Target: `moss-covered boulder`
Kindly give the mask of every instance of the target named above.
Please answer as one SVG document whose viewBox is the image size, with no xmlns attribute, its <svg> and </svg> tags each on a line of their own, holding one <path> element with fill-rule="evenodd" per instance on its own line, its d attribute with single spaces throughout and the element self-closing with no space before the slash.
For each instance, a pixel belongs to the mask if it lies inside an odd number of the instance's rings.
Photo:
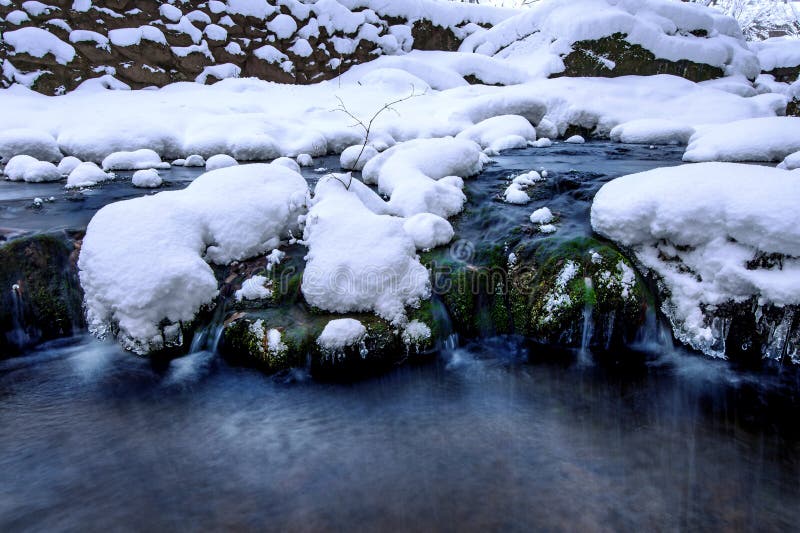
<svg viewBox="0 0 800 533">
<path fill-rule="evenodd" d="M 721 68 L 686 60 L 674 61 L 658 58 L 650 51 L 639 45 L 633 44 L 626 40 L 627 34 L 616 33 L 610 36 L 594 40 L 587 40 L 575 42 L 570 53 L 563 58 L 565 69 L 559 76 L 582 77 L 615 77 L 629 75 L 645 75 L 668 74 L 679 76 L 697 82 L 721 77 L 725 74 Z"/>
<path fill-rule="evenodd" d="M 78 244 L 66 235 L 38 235 L 12 241 L 0 247 L 0 340 L 0 357 L 13 355 L 24 349 L 43 341 L 71 335 L 76 331 L 85 327 L 82 305 L 83 294 L 79 284 L 76 263 Z"/>
</svg>

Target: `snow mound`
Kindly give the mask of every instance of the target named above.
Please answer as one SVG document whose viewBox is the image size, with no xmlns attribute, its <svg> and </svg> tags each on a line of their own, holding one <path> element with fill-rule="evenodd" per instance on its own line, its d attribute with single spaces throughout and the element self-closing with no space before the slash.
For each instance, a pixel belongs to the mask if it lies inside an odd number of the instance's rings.
<svg viewBox="0 0 800 533">
<path fill-rule="evenodd" d="M 36 160 L 37 159 L 27 155 L 18 155 L 11 158 L 7 164 L 4 170 L 7 179 L 11 181 L 22 181 L 34 183 L 58 181 L 63 177 L 55 165 L 49 162 Z"/>
<path fill-rule="evenodd" d="M 312 205 L 309 211 L 303 238 L 309 249 L 301 287 L 306 300 L 311 305 L 327 311 L 344 313 L 371 311 L 396 325 L 406 322 L 405 307 L 418 305 L 420 301 L 430 296 L 430 284 L 428 272 L 418 259 L 414 240 L 405 232 L 404 219 L 374 212 L 385 202 L 361 182 L 347 175 L 329 175 L 321 179 L 316 186 Z"/>
<path fill-rule="evenodd" d="M 200 155 L 194 154 L 187 157 L 184 162 L 184 166 L 189 167 L 202 167 L 206 165 L 204 158 Z"/>
<path fill-rule="evenodd" d="M 564 140 L 565 143 L 576 144 L 583 144 L 586 142 L 584 138 L 580 135 L 574 135 Z"/>
<path fill-rule="evenodd" d="M 165 169 L 170 167 L 169 163 L 162 162 L 158 154 L 154 150 L 148 149 L 141 149 L 133 151 L 124 151 L 112 153 L 103 159 L 102 164 L 103 170 L 137 170 L 153 168 L 158 169 Z"/>
<path fill-rule="evenodd" d="M 147 188 L 156 188 L 162 185 L 163 181 L 156 169 L 144 169 L 134 172 L 132 179 L 132 184 L 134 187 Z"/>
<path fill-rule="evenodd" d="M 686 145 L 695 131 L 693 127 L 665 119 L 641 119 L 627 122 L 614 127 L 609 134 L 612 141 L 625 143 L 656 145 Z"/>
<path fill-rule="evenodd" d="M 24 53 L 36 58 L 43 58 L 49 54 L 53 55 L 58 63 L 62 65 L 66 65 L 72 61 L 76 54 L 74 47 L 60 39 L 51 33 L 43 29 L 35 27 L 26 27 L 16 30 L 3 32 L 2 37 L 6 44 L 12 48 L 15 54 L 20 54 Z"/>
<path fill-rule="evenodd" d="M 366 327 L 358 320 L 350 318 L 344 318 L 342 319 L 335 319 L 328 322 L 317 339 L 317 344 L 324 350 L 328 352 L 339 352 L 345 348 L 359 343 L 366 337 L 367 333 Z"/>
<path fill-rule="evenodd" d="M 238 162 L 232 157 L 226 154 L 218 154 L 209 158 L 205 161 L 205 165 L 206 171 L 217 170 L 217 169 L 229 167 L 238 165 Z"/>
<path fill-rule="evenodd" d="M 727 162 L 750 161 L 780 161 L 793 152 L 800 151 L 800 117 L 764 117 L 737 121 L 719 125 L 700 128 L 691 138 L 682 160 L 688 162 L 699 162 L 722 161 Z"/>
<path fill-rule="evenodd" d="M 371 145 L 354 145 L 347 148 L 343 151 L 340 157 L 340 165 L 342 169 L 349 170 L 362 171 L 367 162 L 378 155 L 378 151 Z"/>
<path fill-rule="evenodd" d="M 123 346 L 140 354 L 182 343 L 180 325 L 192 319 L 201 306 L 212 303 L 218 292 L 216 278 L 208 263 L 225 264 L 231 261 L 244 259 L 277 247 L 281 239 L 297 228 L 298 215 L 302 212 L 308 190 L 306 182 L 300 175 L 275 165 L 253 164 L 216 170 L 199 176 L 185 190 L 165 192 L 110 204 L 99 210 L 88 226 L 78 263 L 90 331 L 101 337 L 115 333 Z"/>
<path fill-rule="evenodd" d="M 548 207 L 543 207 L 534 211 L 530 216 L 530 221 L 535 224 L 548 224 L 554 220 L 554 217 L 551 211 Z"/>
<path fill-rule="evenodd" d="M 114 174 L 105 172 L 93 162 L 83 162 L 78 165 L 69 173 L 66 185 L 67 188 L 89 187 L 97 185 L 97 184 L 114 178 Z"/>
<path fill-rule="evenodd" d="M 449 243 L 452 239 L 454 235 L 454 231 L 450 223 L 446 220 L 436 215 L 428 213 L 420 213 L 406 219 L 403 225 L 404 230 L 413 240 L 418 250 L 428 250 Z"/>
<path fill-rule="evenodd" d="M 724 356 L 724 346 L 719 346 L 719 334 L 706 313 L 727 302 L 744 302 L 753 297 L 758 305 L 771 304 L 781 306 L 800 303 L 800 221 L 795 214 L 800 197 L 800 175 L 775 168 L 727 163 L 703 163 L 653 170 L 616 179 L 602 187 L 595 197 L 591 211 L 591 222 L 595 231 L 624 246 L 631 248 L 642 265 L 658 274 L 668 290 L 669 298 L 664 305 L 664 312 L 670 317 L 678 339 L 710 355 Z M 778 254 L 783 258 L 776 262 L 760 260 L 769 254 Z"/>
<path fill-rule="evenodd" d="M 800 168 L 800 151 L 787 155 L 784 159 L 777 167 L 778 168 L 786 170 L 794 170 Z"/>
<path fill-rule="evenodd" d="M 487 160 L 477 144 L 466 139 L 440 138 L 413 140 L 398 144 L 374 157 L 365 165 L 362 174 L 365 183 L 378 185 L 379 193 L 390 197 L 388 205 L 393 214 L 407 216 L 427 212 L 446 218 L 459 213 L 463 208 L 466 198 L 460 189 L 441 179 L 450 176 L 468 177 L 479 173 Z"/>
<path fill-rule="evenodd" d="M 236 301 L 249 300 L 257 300 L 269 297 L 271 294 L 270 290 L 267 288 L 268 280 L 265 276 L 255 275 L 245 280 L 242 285 L 242 288 L 238 290 L 234 294 Z"/>
<path fill-rule="evenodd" d="M 0 131 L 0 159 L 7 161 L 17 155 L 27 155 L 42 161 L 56 162 L 61 160 L 62 156 L 55 138 L 48 134 L 38 130 L 23 128 Z"/>
<path fill-rule="evenodd" d="M 69 156 L 62 158 L 57 167 L 60 173 L 65 176 L 69 175 L 77 166 L 81 164 L 81 161 L 77 158 L 73 156 Z"/>
<path fill-rule="evenodd" d="M 468 139 L 478 144 L 490 154 L 495 155 L 504 149 L 521 148 L 526 147 L 528 142 L 536 140 L 536 130 L 526 118 L 516 115 L 498 115 L 484 120 L 460 132 L 455 138 L 462 139 Z"/>
</svg>

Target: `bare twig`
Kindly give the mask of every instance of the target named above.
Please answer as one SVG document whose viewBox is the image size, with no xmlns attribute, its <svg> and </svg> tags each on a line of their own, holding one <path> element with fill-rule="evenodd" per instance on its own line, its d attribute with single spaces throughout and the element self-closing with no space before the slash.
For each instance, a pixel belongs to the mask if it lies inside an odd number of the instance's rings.
<svg viewBox="0 0 800 533">
<path fill-rule="evenodd" d="M 415 97 L 424 95 L 426 93 L 416 93 L 414 85 L 409 95 L 390 102 L 386 103 L 376 112 L 372 116 L 366 123 L 350 111 L 345 104 L 341 97 L 335 96 L 339 103 L 339 105 L 331 111 L 337 112 L 341 112 L 345 114 L 355 122 L 350 127 L 359 127 L 363 129 L 365 133 L 364 140 L 359 153 L 352 167 L 356 169 L 361 158 L 369 142 L 369 138 L 373 124 L 378 117 L 385 111 L 390 110 L 394 112 L 400 117 L 399 113 L 393 106 L 400 103 Z M 344 186 L 349 190 L 349 184 Z M 338 180 L 343 183 L 342 180 Z"/>
</svg>

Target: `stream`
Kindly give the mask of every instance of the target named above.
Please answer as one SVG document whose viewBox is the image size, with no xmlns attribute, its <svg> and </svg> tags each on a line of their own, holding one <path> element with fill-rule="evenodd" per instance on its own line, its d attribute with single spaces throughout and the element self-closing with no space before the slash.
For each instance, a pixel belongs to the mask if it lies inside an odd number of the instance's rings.
<svg viewBox="0 0 800 533">
<path fill-rule="evenodd" d="M 512 336 L 450 341 L 427 362 L 399 367 L 385 374 L 351 382 L 322 383 L 301 368 L 271 376 L 228 365 L 205 338 L 190 355 L 158 364 L 123 352 L 117 345 L 82 335 L 50 342 L 0 364 L 0 531 L 53 531 L 262 529 L 277 530 L 596 530 L 681 529 L 792 530 L 800 520 L 800 379 L 794 368 L 754 373 L 674 347 L 668 332 L 654 320 L 635 345 L 623 352 L 596 358 L 588 351 L 566 355 Z M 567 238 L 591 235 L 588 216 L 593 194 L 613 177 L 679 163 L 683 147 L 649 147 L 593 142 L 507 152 L 477 178 L 467 180 L 468 211 L 454 220 L 457 238 L 476 244 L 498 242 L 538 207 L 547 206 L 559 216 L 557 236 Z M 145 194 L 122 179 L 83 193 L 65 192 L 62 184 L 34 185 L 0 182 L 0 233 L 9 236 L 82 227 L 106 203 Z M 512 175 L 532 169 L 549 171 L 548 183 L 531 191 L 533 200 L 525 207 L 495 201 Z M 202 171 L 178 168 L 163 173 L 170 189 L 182 188 Z M 336 169 L 336 158 L 319 158 L 315 166 Z M 33 209 L 32 198 L 55 198 Z M 304 168 L 310 183 L 322 174 Z"/>
</svg>

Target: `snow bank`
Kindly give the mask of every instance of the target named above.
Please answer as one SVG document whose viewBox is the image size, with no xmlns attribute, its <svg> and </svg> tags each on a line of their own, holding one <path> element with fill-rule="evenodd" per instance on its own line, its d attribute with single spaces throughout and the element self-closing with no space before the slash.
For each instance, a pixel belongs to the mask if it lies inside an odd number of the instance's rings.
<svg viewBox="0 0 800 533">
<path fill-rule="evenodd" d="M 800 66 L 800 40 L 796 37 L 776 37 L 760 41 L 751 42 L 750 47 L 756 53 L 761 66 L 761 71 L 768 72 L 781 68 L 797 67 Z"/>
<path fill-rule="evenodd" d="M 103 159 L 102 166 L 104 170 L 137 170 L 153 168 L 158 169 L 165 169 L 170 167 L 169 163 L 162 162 L 158 154 L 154 151 L 150 149 L 141 149 L 129 152 L 116 152 L 109 155 Z"/>
<path fill-rule="evenodd" d="M 2 131 L 0 131 L 0 159 L 7 161 L 17 155 L 27 155 L 43 161 L 56 162 L 61 160 L 62 156 L 55 138 L 51 135 L 45 132 L 39 130 L 26 128 L 15 128 Z"/>
<path fill-rule="evenodd" d="M 778 168 L 786 170 L 794 170 L 800 168 L 800 151 L 787 155 L 784 159 L 777 167 Z"/>
<path fill-rule="evenodd" d="M 717 346 L 718 336 L 706 312 L 713 314 L 714 307 L 730 301 L 742 302 L 754 297 L 759 305 L 770 303 L 780 306 L 800 303 L 800 224 L 796 214 L 800 199 L 800 176 L 792 172 L 766 167 L 725 163 L 704 163 L 648 171 L 619 178 L 603 186 L 596 196 L 591 211 L 591 220 L 594 230 L 620 244 L 631 248 L 641 264 L 659 274 L 670 294 L 663 309 L 671 319 L 678 338 L 698 349 L 713 355 L 724 355 L 724 347 Z M 766 268 L 760 259 L 765 254 L 780 254 L 784 259 Z"/>
<path fill-rule="evenodd" d="M 362 175 L 365 183 L 378 185 L 379 193 L 390 197 L 388 205 L 392 213 L 401 216 L 409 216 L 419 213 L 431 213 L 447 218 L 460 212 L 466 199 L 461 189 L 442 179 L 449 176 L 468 177 L 479 173 L 487 160 L 476 143 L 464 139 L 442 138 L 438 139 L 419 139 L 398 144 L 370 160 L 363 169 Z"/>
<path fill-rule="evenodd" d="M 90 331 L 102 337 L 114 332 L 127 349 L 142 353 L 181 343 L 180 324 L 192 319 L 202 305 L 210 304 L 217 295 L 217 280 L 207 262 L 222 264 L 251 257 L 276 247 L 289 231 L 295 229 L 307 194 L 307 184 L 300 175 L 274 165 L 254 164 L 215 170 L 198 177 L 185 190 L 166 192 L 111 204 L 98 211 L 88 226 L 79 258 L 80 278 L 84 293 Z"/>
<path fill-rule="evenodd" d="M 716 126 L 701 128 L 692 136 L 682 159 L 687 162 L 725 161 L 729 162 L 746 161 L 780 161 L 790 154 L 800 150 L 800 117 L 770 117 L 738 121 Z"/>
<path fill-rule="evenodd" d="M 609 134 L 612 141 L 625 143 L 656 145 L 687 144 L 695 130 L 691 126 L 664 119 L 641 119 L 627 122 L 614 127 Z"/>
<path fill-rule="evenodd" d="M 302 292 L 310 305 L 332 312 L 372 311 L 393 323 L 400 324 L 406 322 L 405 307 L 418 305 L 421 300 L 430 297 L 429 273 L 417 258 L 415 242 L 404 230 L 404 219 L 378 213 L 384 202 L 362 183 L 347 175 L 331 175 L 321 179 L 315 188 L 313 203 L 309 211 L 303 238 L 309 249 L 302 284 Z"/>
<path fill-rule="evenodd" d="M 526 147 L 528 142 L 536 140 L 536 130 L 526 118 L 516 115 L 498 115 L 484 120 L 460 132 L 455 138 L 468 139 L 478 144 L 491 155 L 497 155 L 501 150 Z"/>
</svg>

